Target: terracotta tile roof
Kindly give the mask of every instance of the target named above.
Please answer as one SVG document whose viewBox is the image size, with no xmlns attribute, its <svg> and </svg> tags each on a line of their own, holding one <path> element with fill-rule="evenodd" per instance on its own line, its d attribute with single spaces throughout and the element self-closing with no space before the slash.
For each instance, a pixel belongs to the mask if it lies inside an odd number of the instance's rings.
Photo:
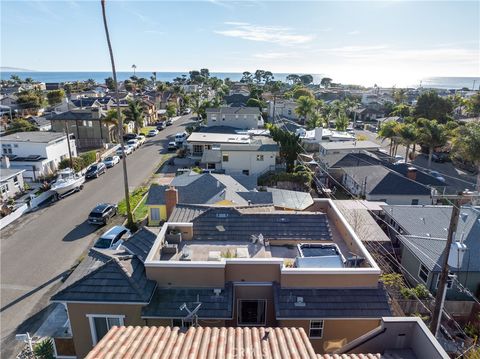
<svg viewBox="0 0 480 359">
<path fill-rule="evenodd" d="M 92 350 L 85 359 L 122 358 L 140 358 L 144 359 L 155 358 L 169 359 L 178 358 L 200 359 L 209 358 L 215 359 L 232 358 L 238 359 L 257 358 L 287 358 L 318 359 L 310 342 L 303 328 L 252 328 L 246 327 L 228 328 L 192 327 L 185 331 L 177 327 L 130 327 L 113 327 L 107 334 Z"/>
<path fill-rule="evenodd" d="M 317 359 L 380 359 L 383 357 L 379 354 L 373 354 L 370 353 L 366 354 L 330 354 L 318 355 Z"/>
</svg>

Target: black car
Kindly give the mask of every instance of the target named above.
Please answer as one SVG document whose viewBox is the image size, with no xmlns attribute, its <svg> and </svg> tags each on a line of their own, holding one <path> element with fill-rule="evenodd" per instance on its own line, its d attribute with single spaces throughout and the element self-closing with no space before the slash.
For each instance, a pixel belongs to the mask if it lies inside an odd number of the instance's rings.
<svg viewBox="0 0 480 359">
<path fill-rule="evenodd" d="M 106 225 L 110 218 L 111 218 L 117 214 L 117 205 L 113 204 L 105 203 L 101 203 L 96 206 L 90 213 L 88 217 L 88 222 L 91 224 L 95 224 Z"/>
<path fill-rule="evenodd" d="M 161 122 L 156 125 L 156 129 L 159 131 L 161 131 L 166 128 L 165 122 Z"/>
<path fill-rule="evenodd" d="M 97 178 L 102 174 L 104 174 L 106 171 L 106 166 L 103 162 L 99 162 L 90 166 L 87 170 L 85 176 L 86 179 Z"/>
<path fill-rule="evenodd" d="M 445 153 L 438 152 L 434 152 L 432 155 L 432 159 L 434 162 L 443 163 L 447 161 L 448 161 L 448 155 Z"/>
<path fill-rule="evenodd" d="M 135 139 L 137 135 L 134 133 L 128 133 L 123 136 L 124 141 L 129 141 L 127 140 Z"/>
</svg>

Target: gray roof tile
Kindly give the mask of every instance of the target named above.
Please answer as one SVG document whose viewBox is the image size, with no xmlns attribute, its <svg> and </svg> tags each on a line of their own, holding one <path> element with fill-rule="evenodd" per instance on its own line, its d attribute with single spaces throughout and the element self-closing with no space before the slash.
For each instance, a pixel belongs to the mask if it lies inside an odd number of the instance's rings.
<svg viewBox="0 0 480 359">
<path fill-rule="evenodd" d="M 384 316 L 391 316 L 391 312 L 388 301 L 387 295 L 383 287 L 371 288 L 326 288 L 322 289 L 300 288 L 281 288 L 276 282 L 274 285 L 274 300 L 276 315 L 277 319 L 281 318 L 304 319 L 353 318 L 380 318 Z M 304 306 L 296 306 L 297 297 L 303 297 Z"/>
<path fill-rule="evenodd" d="M 128 240 L 124 242 L 123 246 L 131 253 L 135 255 L 144 263 L 149 252 L 155 241 L 157 237 L 157 233 L 155 233 L 151 230 L 145 227 L 143 227 L 131 236 Z"/>
<path fill-rule="evenodd" d="M 233 286 L 231 282 L 227 282 L 219 295 L 214 294 L 214 288 L 157 288 L 149 305 L 145 306 L 142 310 L 142 317 L 175 318 L 184 318 L 187 313 L 178 308 L 185 302 L 190 310 L 196 307 L 198 301 L 202 303 L 197 315 L 201 319 L 231 319 L 233 314 L 232 301 L 233 303 Z"/>
</svg>

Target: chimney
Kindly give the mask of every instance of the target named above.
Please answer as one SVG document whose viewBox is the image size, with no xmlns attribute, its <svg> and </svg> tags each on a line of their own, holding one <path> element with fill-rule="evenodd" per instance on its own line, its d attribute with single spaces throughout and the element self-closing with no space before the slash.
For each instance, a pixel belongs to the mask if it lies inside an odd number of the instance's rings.
<svg viewBox="0 0 480 359">
<path fill-rule="evenodd" d="M 173 210 L 178 202 L 178 191 L 172 186 L 170 186 L 165 192 L 165 199 L 166 205 L 167 219 L 168 219 L 173 211 Z"/>
<path fill-rule="evenodd" d="M 412 179 L 410 180 L 416 181 L 417 169 L 414 167 L 408 167 L 407 172 L 407 178 Z"/>
<path fill-rule="evenodd" d="M 1 160 L 1 164 L 3 168 L 7 169 L 10 168 L 10 162 L 9 158 L 5 155 L 4 155 Z"/>
</svg>

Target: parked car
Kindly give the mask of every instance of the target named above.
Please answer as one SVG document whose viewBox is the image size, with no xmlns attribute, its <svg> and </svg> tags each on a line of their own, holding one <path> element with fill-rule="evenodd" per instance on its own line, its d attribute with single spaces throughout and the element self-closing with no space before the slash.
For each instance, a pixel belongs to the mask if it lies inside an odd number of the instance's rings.
<svg viewBox="0 0 480 359">
<path fill-rule="evenodd" d="M 168 148 L 167 146 L 168 151 L 176 151 L 178 147 L 177 146 L 176 142 L 172 141 L 168 143 Z"/>
<path fill-rule="evenodd" d="M 134 151 L 135 150 L 140 146 L 140 145 L 138 141 L 139 140 L 133 139 L 131 139 L 127 141 L 126 145 L 132 147 Z"/>
<path fill-rule="evenodd" d="M 146 140 L 146 136 L 143 134 L 138 134 L 135 139 L 138 141 L 140 146 L 144 144 Z"/>
<path fill-rule="evenodd" d="M 125 154 L 128 155 L 132 153 L 133 152 L 133 148 L 127 145 L 124 146 L 125 150 Z M 122 149 L 120 148 L 116 150 L 116 155 L 118 155 L 121 159 L 123 155 Z"/>
<path fill-rule="evenodd" d="M 95 224 L 106 225 L 111 218 L 117 214 L 117 205 L 108 203 L 100 203 L 91 211 L 88 217 L 88 223 Z"/>
<path fill-rule="evenodd" d="M 131 235 L 131 233 L 126 227 L 122 226 L 114 226 L 104 233 L 95 243 L 93 247 L 101 249 L 118 249 L 123 244 L 124 240 L 128 239 Z"/>
<path fill-rule="evenodd" d="M 106 166 L 108 168 L 110 168 L 116 165 L 120 161 L 120 157 L 117 155 L 112 155 L 114 156 L 109 156 L 104 159 L 103 162 Z M 120 150 L 121 152 L 121 149 Z"/>
<path fill-rule="evenodd" d="M 85 179 L 98 178 L 102 173 L 103 175 L 106 171 L 106 166 L 103 162 L 99 162 L 92 165 L 88 168 L 85 174 Z"/>
<path fill-rule="evenodd" d="M 430 175 L 434 177 L 438 180 L 444 183 L 446 182 L 445 178 L 437 171 L 432 170 L 428 172 L 430 173 Z"/>
<path fill-rule="evenodd" d="M 444 153 L 438 152 L 436 152 L 432 154 L 432 161 L 440 163 L 443 163 L 447 161 L 448 159 L 448 155 Z"/>
<path fill-rule="evenodd" d="M 168 119 L 168 121 L 167 119 L 165 123 L 167 127 L 168 126 L 169 126 L 173 124 L 173 120 L 172 119 Z"/>
<path fill-rule="evenodd" d="M 183 144 L 187 137 L 188 136 L 186 132 L 180 132 L 182 133 L 177 133 L 175 136 L 175 142 L 178 144 Z"/>
<path fill-rule="evenodd" d="M 166 125 L 165 122 L 160 122 L 158 123 L 157 123 L 156 127 L 158 131 L 160 131 L 164 129 L 165 129 Z"/>
<path fill-rule="evenodd" d="M 182 115 L 187 115 L 191 113 L 191 109 L 189 108 L 187 108 L 183 110 Z"/>
<path fill-rule="evenodd" d="M 154 129 L 150 130 L 147 134 L 148 137 L 153 137 L 157 135 L 159 131 L 157 129 Z"/>
<path fill-rule="evenodd" d="M 128 133 L 123 136 L 124 140 L 125 141 L 132 140 L 130 139 L 135 139 L 137 135 L 134 133 Z"/>
</svg>

